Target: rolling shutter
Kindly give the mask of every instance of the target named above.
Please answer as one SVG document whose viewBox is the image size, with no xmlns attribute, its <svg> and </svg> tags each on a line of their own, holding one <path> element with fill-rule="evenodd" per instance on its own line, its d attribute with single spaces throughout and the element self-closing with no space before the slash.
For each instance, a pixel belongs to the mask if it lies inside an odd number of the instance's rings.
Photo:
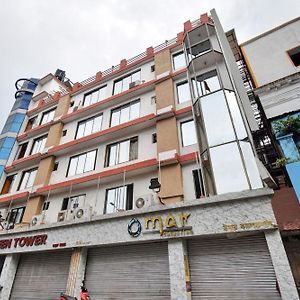
<svg viewBox="0 0 300 300">
<path fill-rule="evenodd" d="M 168 252 L 167 243 L 154 243 L 150 244 L 130 245 L 105 248 L 98 248 L 90 249 L 88 253 L 88 259 L 86 271 L 86 283 L 91 299 L 120 299 L 124 300 L 129 299 L 147 299 L 151 300 L 160 299 L 170 299 L 169 265 L 168 260 Z"/>
<path fill-rule="evenodd" d="M 19 264 L 11 293 L 10 300 L 58 300 L 61 292 L 65 292 L 67 283 L 71 253 L 66 251 L 62 251 L 58 252 L 51 252 L 28 254 L 23 254 L 20 258 Z"/>
<path fill-rule="evenodd" d="M 188 248 L 191 278 L 192 299 L 245 300 L 255 299 L 256 300 L 276 300 L 281 298 L 276 288 L 276 278 L 264 235 L 232 239 L 223 238 L 190 240 L 188 243 Z"/>
</svg>

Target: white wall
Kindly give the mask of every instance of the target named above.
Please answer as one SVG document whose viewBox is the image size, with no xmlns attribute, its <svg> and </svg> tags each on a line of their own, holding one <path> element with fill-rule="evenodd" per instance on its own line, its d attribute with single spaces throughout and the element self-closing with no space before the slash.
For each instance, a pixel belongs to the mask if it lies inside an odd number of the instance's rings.
<svg viewBox="0 0 300 300">
<path fill-rule="evenodd" d="M 288 55 L 286 51 L 300 45 L 300 18 L 294 22 L 258 38 L 242 45 L 255 77 L 259 86 L 261 86 L 289 75 L 300 71 L 300 67 L 295 67 Z"/>
</svg>

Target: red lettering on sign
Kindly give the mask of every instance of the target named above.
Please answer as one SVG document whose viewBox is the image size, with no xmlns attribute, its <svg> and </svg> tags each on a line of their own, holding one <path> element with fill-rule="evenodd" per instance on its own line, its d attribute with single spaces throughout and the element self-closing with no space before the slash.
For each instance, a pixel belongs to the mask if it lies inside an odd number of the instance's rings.
<svg viewBox="0 0 300 300">
<path fill-rule="evenodd" d="M 42 234 L 44 235 L 38 235 L 26 237 L 20 237 L 12 239 L 0 240 L 0 249 L 7 249 L 11 248 L 13 242 L 13 247 L 15 248 L 19 247 L 23 248 L 24 247 L 29 247 L 42 245 L 46 245 L 47 237 L 48 237 L 47 234 Z"/>
</svg>

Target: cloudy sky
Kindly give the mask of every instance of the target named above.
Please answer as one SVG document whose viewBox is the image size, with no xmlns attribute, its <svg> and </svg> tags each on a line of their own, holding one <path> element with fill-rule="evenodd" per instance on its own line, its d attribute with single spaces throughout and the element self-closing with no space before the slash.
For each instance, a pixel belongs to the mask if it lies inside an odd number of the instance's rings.
<svg viewBox="0 0 300 300">
<path fill-rule="evenodd" d="M 104 70 L 119 63 L 121 59 L 135 56 L 150 46 L 155 46 L 166 40 L 175 37 L 177 33 L 183 30 L 183 23 L 188 20 L 195 20 L 202 14 L 215 7 L 225 30 L 235 28 L 239 42 L 243 42 L 263 32 L 300 15 L 300 0 L 253 0 L 249 1 L 233 0 L 133 0 L 13 0 L 6 1 L 2 0 L 0 11 L 0 86 L 1 108 L 0 128 L 1 130 L 13 104 L 15 91 L 14 84 L 17 78 L 30 77 L 40 78 L 58 68 L 65 70 L 69 78 L 74 82 L 81 81 L 93 75 L 100 70 Z"/>
</svg>

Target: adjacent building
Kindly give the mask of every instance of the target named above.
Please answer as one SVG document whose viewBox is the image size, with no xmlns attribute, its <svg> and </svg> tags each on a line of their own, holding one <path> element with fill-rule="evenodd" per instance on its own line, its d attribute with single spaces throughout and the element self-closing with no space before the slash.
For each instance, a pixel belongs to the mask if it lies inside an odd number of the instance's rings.
<svg viewBox="0 0 300 300">
<path fill-rule="evenodd" d="M 271 205 L 273 191 L 266 185 L 273 181 L 257 156 L 252 135 L 259 129 L 230 46 L 214 9 L 209 17 L 206 13 L 194 22 L 187 21 L 182 32 L 175 37 L 130 59 L 122 59 L 120 64 L 73 85 L 67 84 L 63 77 L 50 74 L 39 80 L 26 114 L 26 121 L 17 137 L 17 143 L 8 160 L 2 185 L 10 188 L 2 189 L 0 200 L 3 229 L 0 233 L 0 257 L 4 263 L 0 278 L 0 299 L 32 299 L 32 295 L 40 299 L 57 299 L 61 292 L 78 297 L 81 283 L 84 278 L 92 299 L 273 299 L 299 299 Z"/>
<path fill-rule="evenodd" d="M 284 168 L 286 175 L 286 181 L 276 181 L 281 189 L 276 190 L 273 200 L 273 206 L 276 218 L 280 227 L 286 249 L 293 271 L 298 290 L 300 290 L 300 284 L 299 267 L 300 263 L 299 256 L 300 244 L 299 240 L 300 218 L 300 126 L 300 18 L 298 17 L 258 36 L 242 44 L 241 49 L 245 61 L 251 76 L 254 87 L 254 92 L 260 105 L 264 110 L 266 118 L 273 135 L 271 139 L 275 140 L 279 155 L 276 161 L 270 161 L 266 160 L 265 164 Z"/>
</svg>

